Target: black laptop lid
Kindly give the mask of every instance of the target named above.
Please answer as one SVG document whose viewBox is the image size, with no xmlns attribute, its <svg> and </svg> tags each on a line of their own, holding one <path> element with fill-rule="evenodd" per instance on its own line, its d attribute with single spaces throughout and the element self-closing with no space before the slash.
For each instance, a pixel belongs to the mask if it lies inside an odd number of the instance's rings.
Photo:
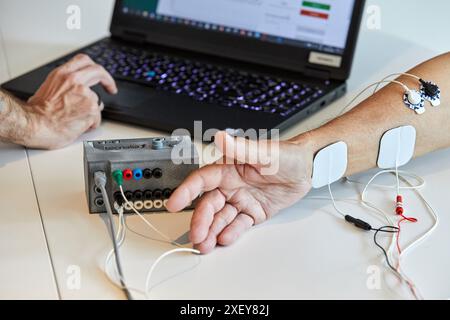
<svg viewBox="0 0 450 320">
<path fill-rule="evenodd" d="M 299 72 L 309 75 L 321 76 L 333 79 L 345 80 L 349 76 L 364 7 L 364 0 L 117 0 L 111 26 L 111 35 L 130 40 L 151 43 L 226 57 Z"/>
</svg>

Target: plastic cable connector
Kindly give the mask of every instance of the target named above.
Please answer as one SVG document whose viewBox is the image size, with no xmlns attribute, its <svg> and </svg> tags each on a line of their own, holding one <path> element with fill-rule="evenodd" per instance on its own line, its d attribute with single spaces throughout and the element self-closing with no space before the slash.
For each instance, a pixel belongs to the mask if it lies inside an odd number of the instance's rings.
<svg viewBox="0 0 450 320">
<path fill-rule="evenodd" d="M 346 221 L 352 224 L 356 227 L 363 230 L 367 231 L 371 231 L 373 229 L 371 225 L 364 221 L 359 219 L 357 219 L 349 215 L 346 215 L 345 218 Z"/>
<path fill-rule="evenodd" d="M 121 170 L 115 170 L 112 174 L 113 178 L 115 181 L 119 186 L 123 185 L 123 174 Z"/>
<path fill-rule="evenodd" d="M 102 187 L 106 186 L 106 180 L 107 182 L 106 176 L 104 172 L 98 171 L 99 172 L 95 172 L 94 177 L 94 181 L 97 187 Z"/>
</svg>

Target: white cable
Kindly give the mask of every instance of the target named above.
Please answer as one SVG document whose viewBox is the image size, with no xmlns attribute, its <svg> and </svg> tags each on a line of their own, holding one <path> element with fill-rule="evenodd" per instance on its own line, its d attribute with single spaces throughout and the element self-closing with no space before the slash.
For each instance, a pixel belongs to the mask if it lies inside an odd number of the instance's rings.
<svg viewBox="0 0 450 320">
<path fill-rule="evenodd" d="M 400 275 L 400 280 L 410 286 L 412 293 L 416 299 L 421 299 L 421 294 L 414 282 L 409 279 L 402 270 L 401 268 L 397 268 L 398 275 Z M 391 261 L 397 260 L 397 265 L 400 266 L 401 264 L 401 255 L 398 255 L 396 258 L 395 251 L 398 234 L 392 234 L 391 241 L 387 250 L 388 256 Z M 363 191 L 361 194 L 361 203 L 366 206 L 368 202 L 366 198 L 367 191 L 373 181 L 382 174 L 389 173 L 397 174 L 398 170 L 384 170 L 375 174 L 369 181 L 365 186 Z M 388 220 L 390 224 L 394 226 L 395 224 L 394 222 L 387 213 L 380 209 L 384 214 Z"/>
<path fill-rule="evenodd" d="M 348 215 L 342 211 L 337 207 L 331 188 L 331 182 L 329 179 L 328 184 L 328 189 L 329 193 L 334 209 L 345 218 Z M 414 284 L 400 271 L 397 270 L 396 272 L 393 272 L 395 276 L 397 276 L 402 283 L 405 283 L 415 288 Z M 383 210 L 376 210 L 385 218 L 390 226 L 394 226 L 394 222 L 390 218 Z M 363 196 L 362 194 L 361 202 L 366 206 L 373 209 L 376 209 L 376 207 L 368 202 L 364 200 Z M 396 238 L 396 234 L 392 232 L 391 237 L 391 244 L 389 248 L 390 250 L 393 243 L 395 243 Z M 331 163 L 329 166 L 329 178 L 331 175 Z M 369 185 L 373 181 L 373 177 L 369 182 Z M 413 288 L 411 290 L 415 296 L 415 292 Z M 398 185 L 397 186 L 397 190 L 399 186 L 399 180 L 397 180 Z M 396 171 L 398 179 L 398 167 Z M 363 192 L 364 193 L 366 191 L 367 185 Z M 389 259 L 392 260 L 392 257 L 389 258 L 389 254 L 388 256 Z M 330 164 L 332 160 L 331 158 Z M 397 157 L 398 160 L 398 154 Z"/>
<path fill-rule="evenodd" d="M 181 245 L 176 242 L 177 241 L 171 239 L 171 238 L 160 231 L 152 224 L 137 210 L 136 210 L 131 202 L 129 202 L 124 193 L 123 188 L 122 186 L 119 186 L 122 197 L 126 204 L 138 215 L 140 219 L 144 221 L 144 223 L 148 226 L 154 231 L 167 240 L 179 247 L 181 247 Z"/>
<path fill-rule="evenodd" d="M 379 221 L 383 222 L 387 222 L 388 224 L 393 221 L 389 219 L 386 219 L 386 215 L 384 211 L 380 209 L 368 202 L 365 202 L 366 207 L 378 213 L 378 217 L 384 219 Z M 333 197 L 335 201 L 346 202 L 354 202 L 360 204 L 362 203 L 361 199 L 341 198 L 337 198 Z M 302 200 L 326 200 L 331 201 L 333 200 L 329 197 L 321 196 L 309 196 L 311 197 L 306 197 Z"/>
<path fill-rule="evenodd" d="M 343 107 L 339 113 L 331 118 L 327 119 L 318 126 L 321 126 L 335 118 L 340 116 L 345 113 L 348 108 L 363 94 L 373 86 L 377 86 L 377 88 L 382 83 L 394 83 L 399 85 L 406 91 L 410 89 L 407 86 L 400 82 L 395 80 L 381 80 L 383 81 L 378 81 L 371 84 L 366 87 L 357 94 L 351 101 L 347 103 L 347 105 Z"/>
<path fill-rule="evenodd" d="M 145 239 L 159 242 L 172 245 L 173 243 L 170 241 L 154 238 L 139 232 L 135 230 L 131 227 L 129 226 L 125 216 L 124 217 L 124 224 L 126 229 L 130 232 L 140 237 L 145 238 Z"/>
<path fill-rule="evenodd" d="M 419 190 L 425 183 L 423 179 L 418 176 L 408 172 L 399 170 L 398 171 L 398 166 L 396 170 L 384 170 L 377 173 L 373 176 L 365 186 L 363 191 L 359 200 L 351 199 L 335 199 L 331 191 L 330 185 L 328 185 L 328 190 L 330 193 L 330 198 L 324 197 L 308 197 L 304 199 L 316 199 L 321 200 L 326 199 L 331 200 L 336 211 L 342 215 L 346 216 L 337 206 L 335 200 L 344 201 L 350 201 L 359 202 L 365 206 L 377 212 L 377 213 L 385 218 L 389 225 L 394 225 L 394 222 L 388 214 L 383 210 L 378 208 L 367 200 L 368 189 L 376 178 L 385 173 L 394 173 L 398 179 L 398 186 L 397 190 L 404 189 L 414 190 L 428 207 L 435 221 L 434 225 L 425 233 L 406 247 L 396 259 L 394 254 L 395 250 L 397 235 L 392 233 L 391 242 L 387 251 L 389 257 L 391 261 L 397 260 L 397 264 L 400 266 L 401 258 L 405 256 L 411 250 L 431 234 L 437 227 L 439 220 L 435 211 L 422 195 Z M 402 282 L 408 284 L 412 289 L 413 295 L 418 299 L 422 299 L 420 292 L 416 285 L 408 278 L 400 267 L 398 269 L 398 274 Z M 421 183 L 418 185 L 412 185 L 407 179 L 402 176 L 403 174 L 406 176 L 412 177 Z M 409 187 L 404 187 L 400 186 L 400 179 L 404 181 Z M 397 186 L 391 186 L 377 185 L 380 187 L 392 188 Z M 355 180 L 355 183 L 362 184 L 361 182 Z"/>
<path fill-rule="evenodd" d="M 115 230 L 114 218 L 108 195 L 106 189 L 107 178 L 104 172 L 99 171 L 95 173 L 94 178 L 96 186 L 100 188 L 103 199 L 106 209 L 109 225 L 110 232 L 113 245 L 113 252 L 115 260 L 116 271 L 119 276 L 120 280 L 120 285 L 126 296 L 128 300 L 133 300 L 133 297 L 125 281 L 122 267 L 120 259 L 119 251 L 120 247 L 116 237 L 120 238 L 123 231 L 123 227 L 118 228 L 117 236 Z"/>
<path fill-rule="evenodd" d="M 421 78 L 415 75 L 408 73 L 393 73 L 383 78 L 382 81 L 384 81 L 392 77 L 397 76 L 408 76 L 414 78 L 418 80 L 422 79 Z M 373 94 L 375 94 L 378 90 L 380 84 L 377 84 L 377 85 L 374 90 Z"/>
<path fill-rule="evenodd" d="M 116 235 L 114 235 L 116 238 L 118 245 L 119 249 L 122 246 L 125 239 L 125 231 L 122 223 L 123 211 L 119 213 L 119 220 L 118 229 Z M 112 248 L 108 253 L 105 259 L 104 266 L 104 270 L 109 279 L 116 284 L 115 280 L 114 280 L 109 271 L 110 267 L 110 262 L 114 255 L 114 251 Z M 115 276 L 119 278 L 120 281 L 120 277 L 118 274 L 116 266 L 114 269 L 115 273 Z"/>
<path fill-rule="evenodd" d="M 168 251 L 160 256 L 152 265 L 150 269 L 147 274 L 146 281 L 146 287 L 145 291 L 131 287 L 127 286 L 128 290 L 130 290 L 140 294 L 148 299 L 150 293 L 149 286 L 152 274 L 153 274 L 156 267 L 165 257 L 174 253 L 181 252 L 189 252 L 197 254 L 200 254 L 200 251 L 194 249 L 184 248 L 179 248 Z M 125 218 L 123 214 L 123 206 L 118 210 L 119 218 L 119 227 L 116 236 L 119 246 L 123 244 L 125 237 L 126 227 L 125 222 Z M 121 289 L 124 287 L 115 279 L 110 275 L 109 270 L 111 259 L 113 256 L 114 251 L 112 249 L 108 254 L 105 261 L 105 273 L 110 281 L 116 286 Z M 116 272 L 116 277 L 120 279 L 120 277 Z"/>
<path fill-rule="evenodd" d="M 126 288 L 127 290 L 136 292 L 144 296 L 145 295 L 143 291 L 126 285 L 126 287 L 121 284 L 120 281 L 125 283 L 124 279 L 120 277 L 116 266 L 114 264 L 115 278 L 110 274 L 110 266 L 112 259 L 114 256 L 114 249 L 111 249 L 108 253 L 105 259 L 104 266 L 104 271 L 109 281 L 118 288 L 122 290 Z M 124 227 L 124 223 L 123 208 L 118 210 L 119 218 L 119 226 L 115 236 L 117 240 L 119 249 L 123 245 L 126 235 L 126 231 Z"/>
<path fill-rule="evenodd" d="M 406 177 L 407 176 L 412 178 L 418 182 L 419 183 L 414 185 L 408 186 L 401 186 L 400 184 L 400 190 L 414 190 L 423 188 L 426 184 L 425 180 L 419 176 L 410 172 L 401 170 L 398 170 L 400 176 Z M 396 184 L 392 185 L 374 184 L 372 184 L 372 187 L 376 188 L 393 189 L 397 188 Z M 345 181 L 352 184 L 366 185 L 366 183 L 346 177 Z"/>
<path fill-rule="evenodd" d="M 341 116 L 359 97 L 369 89 L 374 86 L 378 86 L 382 83 L 394 83 L 399 85 L 406 91 L 410 89 L 407 86 L 400 82 L 395 80 L 383 80 L 371 84 L 369 85 L 357 94 L 341 111 L 338 115 L 339 116 Z"/>
<path fill-rule="evenodd" d="M 401 256 L 406 256 L 408 253 L 410 251 L 433 233 L 439 224 L 439 217 L 434 209 L 418 189 L 414 189 L 414 192 L 420 197 L 423 202 L 428 208 L 432 218 L 433 218 L 434 222 L 431 228 L 415 240 L 402 250 L 402 252 Z M 405 183 L 409 184 L 409 182 L 405 178 L 401 178 Z"/>
<path fill-rule="evenodd" d="M 401 259 L 409 252 L 415 247 L 432 234 L 437 227 L 439 222 L 439 218 L 436 212 L 426 199 L 423 196 L 418 189 L 413 186 L 407 179 L 403 177 L 398 177 L 410 186 L 410 189 L 415 191 L 428 208 L 430 213 L 434 220 L 434 223 L 432 227 L 404 248 L 401 253 L 397 258 L 397 264 L 401 266 Z M 365 187 L 361 195 L 361 199 L 363 203 L 367 201 L 365 200 L 368 188 L 375 179 L 382 174 L 387 173 L 392 173 L 396 174 L 395 170 L 384 170 L 379 172 L 375 175 L 370 180 Z M 405 281 L 409 284 L 415 289 L 416 293 L 414 293 L 418 299 L 423 299 L 421 294 L 414 282 L 409 279 L 404 273 L 401 268 L 398 268 L 399 273 L 401 274 Z M 397 234 L 392 239 L 391 243 L 388 250 L 388 253 L 391 259 L 395 258 L 394 251 L 395 253 L 396 240 Z"/>
<path fill-rule="evenodd" d="M 180 244 L 163 233 L 161 232 L 155 227 L 146 219 L 142 215 L 138 210 L 136 210 L 131 202 L 129 202 L 124 193 L 122 185 L 118 187 L 120 187 L 120 191 L 124 201 L 128 204 L 131 208 L 149 227 L 167 240 L 171 243 L 181 248 L 179 248 L 168 251 L 161 255 L 152 265 L 147 274 L 145 285 L 145 292 L 143 293 L 147 299 L 150 299 L 150 288 L 149 288 L 151 277 L 156 267 L 163 259 L 169 255 L 180 252 L 189 252 L 197 254 L 201 254 L 199 250 L 187 248 L 182 248 Z M 141 293 L 143 291 L 136 290 Z"/>
<path fill-rule="evenodd" d="M 348 215 L 342 211 L 338 208 L 334 197 L 332 193 L 331 186 L 330 182 L 329 184 L 328 182 L 328 189 L 329 193 L 333 206 L 337 213 L 339 213 L 345 220 L 345 216 Z"/>
<path fill-rule="evenodd" d="M 184 252 L 188 252 L 196 254 L 200 254 L 200 251 L 198 250 L 187 248 L 178 248 L 166 252 L 159 257 L 152 265 L 147 274 L 145 285 L 145 295 L 148 300 L 150 299 L 150 289 L 151 291 L 150 285 L 150 281 L 153 273 L 157 265 L 166 257 L 175 253 Z"/>
<path fill-rule="evenodd" d="M 375 206 L 368 202 L 361 199 L 356 201 L 364 204 L 365 206 L 378 212 L 378 215 L 384 217 L 390 226 L 394 226 L 394 223 L 390 218 L 383 210 L 379 209 Z M 389 269 L 397 277 L 398 277 L 401 283 L 412 283 L 401 271 L 393 272 L 393 270 Z M 328 183 L 328 188 L 331 200 L 336 211 L 345 217 L 347 215 L 337 208 L 334 197 L 331 191 L 330 183 L 329 185 Z M 391 248 L 393 242 L 394 244 L 396 239 L 395 235 L 397 234 L 393 233 L 391 235 L 390 233 L 391 239 L 391 244 L 388 250 Z M 392 256 L 391 258 L 388 254 L 389 259 L 392 261 Z M 310 197 L 311 200 L 314 197 Z M 390 251 L 387 251 L 387 255 L 388 253 Z"/>
</svg>

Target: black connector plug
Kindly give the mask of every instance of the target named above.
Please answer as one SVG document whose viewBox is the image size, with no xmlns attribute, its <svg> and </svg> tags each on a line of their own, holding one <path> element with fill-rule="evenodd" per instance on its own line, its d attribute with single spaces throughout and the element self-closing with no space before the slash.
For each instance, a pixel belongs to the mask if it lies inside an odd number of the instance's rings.
<svg viewBox="0 0 450 320">
<path fill-rule="evenodd" d="M 423 87 L 425 92 L 429 97 L 433 97 L 437 95 L 439 91 L 439 87 L 436 85 L 428 81 L 426 81 L 422 79 L 419 80 Z"/>
<path fill-rule="evenodd" d="M 115 192 L 114 195 L 114 199 L 116 203 L 120 206 L 122 206 L 124 203 L 125 202 L 122 196 L 121 192 Z"/>
<path fill-rule="evenodd" d="M 363 230 L 368 231 L 369 231 L 373 230 L 372 226 L 363 220 L 357 219 L 349 215 L 346 215 L 345 218 L 346 221 L 352 224 L 356 227 Z"/>
</svg>

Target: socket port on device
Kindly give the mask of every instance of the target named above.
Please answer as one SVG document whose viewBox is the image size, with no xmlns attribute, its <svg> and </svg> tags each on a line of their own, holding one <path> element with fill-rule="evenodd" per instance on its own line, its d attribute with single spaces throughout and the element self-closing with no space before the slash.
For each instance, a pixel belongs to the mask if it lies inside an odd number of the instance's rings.
<svg viewBox="0 0 450 320">
<path fill-rule="evenodd" d="M 94 192 L 99 195 L 103 194 L 102 193 L 102 191 L 100 187 L 96 186 L 94 186 Z"/>
<path fill-rule="evenodd" d="M 94 204 L 98 207 L 103 207 L 105 204 L 103 198 L 99 197 L 94 200 Z"/>
<path fill-rule="evenodd" d="M 163 191 L 159 189 L 157 189 L 153 191 L 153 199 L 155 200 L 162 199 L 163 195 Z"/>
<path fill-rule="evenodd" d="M 144 207 L 144 202 L 142 201 L 135 201 L 133 205 L 136 210 L 142 210 Z"/>
<path fill-rule="evenodd" d="M 130 169 L 125 169 L 123 172 L 123 176 L 125 180 L 131 180 L 133 177 L 133 171 Z"/>
<path fill-rule="evenodd" d="M 155 200 L 153 203 L 154 208 L 157 209 L 162 209 L 164 205 L 164 204 L 163 200 Z"/>
<path fill-rule="evenodd" d="M 148 169 L 145 169 L 143 172 L 143 176 L 145 179 L 149 179 L 152 178 L 153 175 L 152 170 Z"/>
<path fill-rule="evenodd" d="M 133 193 L 129 191 L 127 191 L 124 193 L 126 198 L 128 201 L 132 201 L 133 195 Z"/>
<path fill-rule="evenodd" d="M 163 199 L 169 199 L 172 193 L 172 190 L 168 188 L 167 188 L 163 190 Z"/>
<path fill-rule="evenodd" d="M 135 191 L 133 195 L 133 200 L 138 201 L 139 201 L 143 200 L 144 196 L 143 192 L 138 190 L 139 191 Z"/>
<path fill-rule="evenodd" d="M 160 179 L 162 177 L 163 173 L 161 169 L 159 168 L 157 168 L 153 170 L 153 177 L 157 179 Z"/>
<path fill-rule="evenodd" d="M 139 169 L 134 169 L 133 172 L 133 178 L 137 181 L 141 180 L 143 176 L 143 172 L 142 170 L 138 168 Z"/>
<path fill-rule="evenodd" d="M 152 200 L 153 198 L 153 192 L 150 190 L 145 190 L 144 193 L 144 199 L 147 200 Z"/>
</svg>

